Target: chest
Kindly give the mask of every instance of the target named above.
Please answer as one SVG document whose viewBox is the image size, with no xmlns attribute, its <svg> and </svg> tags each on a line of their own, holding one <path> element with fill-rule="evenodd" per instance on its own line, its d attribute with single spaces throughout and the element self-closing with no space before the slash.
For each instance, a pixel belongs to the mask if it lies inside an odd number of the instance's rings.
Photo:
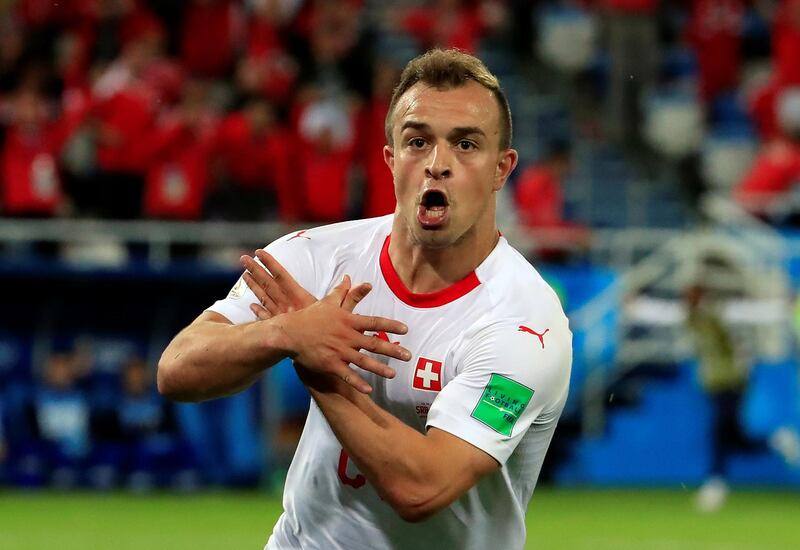
<svg viewBox="0 0 800 550">
<path fill-rule="evenodd" d="M 374 388 L 373 397 L 376 403 L 407 423 L 423 432 L 429 410 L 437 396 L 460 371 L 462 367 L 465 331 L 477 321 L 479 308 L 471 300 L 463 300 L 435 308 L 413 308 L 403 303 L 379 284 L 375 284 L 374 289 L 357 312 L 400 320 L 408 326 L 408 333 L 404 335 L 377 333 L 378 338 L 401 345 L 412 353 L 411 361 L 405 362 L 378 355 L 372 356 L 392 367 L 397 374 L 392 380 L 372 375 L 370 381 Z"/>
</svg>

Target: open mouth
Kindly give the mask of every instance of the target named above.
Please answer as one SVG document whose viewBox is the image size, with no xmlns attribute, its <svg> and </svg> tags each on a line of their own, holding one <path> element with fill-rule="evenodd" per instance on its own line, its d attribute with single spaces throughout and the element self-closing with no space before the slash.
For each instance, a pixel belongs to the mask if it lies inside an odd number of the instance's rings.
<svg viewBox="0 0 800 550">
<path fill-rule="evenodd" d="M 435 228 L 443 225 L 447 218 L 449 202 L 446 195 L 442 191 L 430 189 L 424 192 L 418 208 L 418 220 L 424 228 Z"/>
</svg>

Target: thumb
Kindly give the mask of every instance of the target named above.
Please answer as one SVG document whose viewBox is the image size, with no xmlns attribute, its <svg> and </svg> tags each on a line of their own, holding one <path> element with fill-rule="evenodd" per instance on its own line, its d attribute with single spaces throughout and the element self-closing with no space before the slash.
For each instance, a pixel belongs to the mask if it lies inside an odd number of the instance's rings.
<svg viewBox="0 0 800 550">
<path fill-rule="evenodd" d="M 351 281 L 349 275 L 344 275 L 342 281 L 335 287 L 331 291 L 324 299 L 340 308 L 351 287 Z"/>
</svg>

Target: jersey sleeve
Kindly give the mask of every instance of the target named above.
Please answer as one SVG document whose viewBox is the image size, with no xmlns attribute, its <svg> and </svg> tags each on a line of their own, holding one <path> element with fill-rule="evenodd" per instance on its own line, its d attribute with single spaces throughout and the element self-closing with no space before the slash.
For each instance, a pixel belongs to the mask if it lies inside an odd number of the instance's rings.
<svg viewBox="0 0 800 550">
<path fill-rule="evenodd" d="M 500 323 L 483 330 L 470 340 L 457 367 L 458 374 L 442 389 L 432 404 L 427 421 L 427 428 L 434 427 L 448 432 L 483 450 L 503 466 L 532 424 L 545 425 L 557 422 L 567 397 L 572 354 L 571 343 L 572 336 L 565 318 L 549 327 L 537 329 L 545 332 L 541 340 L 536 334 L 526 331 L 527 325 Z"/>
<path fill-rule="evenodd" d="M 309 241 L 296 233 L 282 237 L 263 248 L 279 261 L 302 287 L 319 299 L 321 295 L 319 281 L 321 268 L 316 264 Z M 256 317 L 250 310 L 250 304 L 259 303 L 255 295 L 249 288 L 241 275 L 229 292 L 226 298 L 217 301 L 206 310 L 221 314 L 234 324 L 240 324 L 255 321 Z"/>
</svg>

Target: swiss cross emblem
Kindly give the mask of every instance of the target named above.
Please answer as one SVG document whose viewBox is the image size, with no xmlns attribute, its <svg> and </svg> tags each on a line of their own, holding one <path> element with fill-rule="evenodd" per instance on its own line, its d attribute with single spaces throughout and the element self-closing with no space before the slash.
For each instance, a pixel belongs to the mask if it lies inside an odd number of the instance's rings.
<svg viewBox="0 0 800 550">
<path fill-rule="evenodd" d="M 441 375 L 442 362 L 420 357 L 417 363 L 413 380 L 413 387 L 417 389 L 432 391 L 441 391 L 442 387 Z"/>
</svg>

